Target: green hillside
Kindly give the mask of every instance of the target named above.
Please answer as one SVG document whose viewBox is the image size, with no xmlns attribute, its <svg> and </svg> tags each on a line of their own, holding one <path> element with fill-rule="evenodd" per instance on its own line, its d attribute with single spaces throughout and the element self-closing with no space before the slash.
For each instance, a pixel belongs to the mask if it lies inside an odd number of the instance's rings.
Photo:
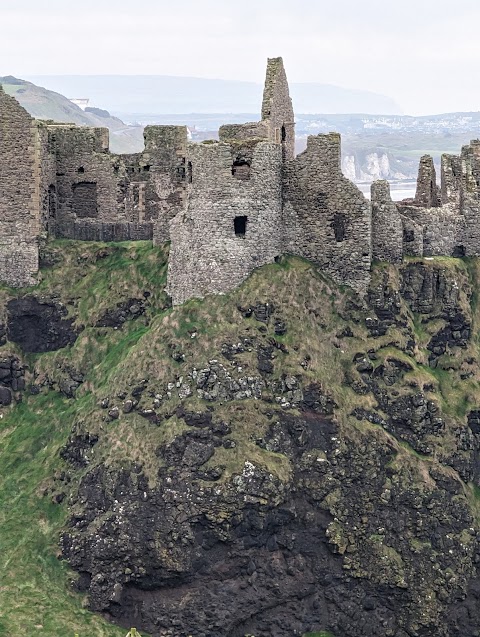
<svg viewBox="0 0 480 637">
<path fill-rule="evenodd" d="M 125 153 L 140 152 L 143 148 L 143 129 L 139 127 L 128 127 L 122 121 L 99 109 L 93 109 L 89 112 L 85 112 L 64 96 L 31 83 L 11 76 L 0 77 L 0 83 L 6 93 L 13 96 L 29 112 L 32 117 L 39 119 L 52 120 L 56 122 L 72 123 L 83 126 L 106 127 L 110 129 L 110 146 L 113 153 Z"/>
</svg>

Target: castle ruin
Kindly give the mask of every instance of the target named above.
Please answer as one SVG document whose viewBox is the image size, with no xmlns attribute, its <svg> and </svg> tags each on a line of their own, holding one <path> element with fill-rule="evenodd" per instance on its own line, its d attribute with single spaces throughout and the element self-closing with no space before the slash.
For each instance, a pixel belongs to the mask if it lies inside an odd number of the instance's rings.
<svg viewBox="0 0 480 637">
<path fill-rule="evenodd" d="M 98 241 L 150 240 L 157 244 L 171 241 L 167 288 L 175 305 L 192 298 L 227 292 L 240 284 L 255 268 L 271 262 L 284 253 L 307 258 L 337 281 L 364 293 L 368 287 L 372 260 L 399 262 L 406 256 L 476 256 L 480 254 L 480 141 L 464 147 L 460 156 L 442 156 L 441 187 L 437 186 L 435 170 L 431 157 L 421 158 L 415 199 L 394 204 L 386 181 L 373 183 L 371 202 L 341 173 L 341 143 L 339 134 L 309 136 L 306 150 L 295 157 L 294 115 L 282 58 L 268 59 L 260 122 L 220 127 L 218 142 L 188 143 L 185 126 L 149 126 L 144 130 L 145 147 L 142 153 L 118 155 L 109 152 L 109 130 L 35 120 L 0 87 L 0 281 L 14 287 L 34 285 L 39 266 L 39 248 L 45 237 Z"/>
</svg>

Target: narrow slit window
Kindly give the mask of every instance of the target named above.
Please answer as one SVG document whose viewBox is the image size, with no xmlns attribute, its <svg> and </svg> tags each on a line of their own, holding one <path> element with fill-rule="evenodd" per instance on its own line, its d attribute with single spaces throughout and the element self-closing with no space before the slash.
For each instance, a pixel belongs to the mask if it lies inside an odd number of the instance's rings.
<svg viewBox="0 0 480 637">
<path fill-rule="evenodd" d="M 237 216 L 234 220 L 234 227 L 235 235 L 240 237 L 244 237 L 246 233 L 246 230 L 248 218 L 247 216 Z"/>
</svg>

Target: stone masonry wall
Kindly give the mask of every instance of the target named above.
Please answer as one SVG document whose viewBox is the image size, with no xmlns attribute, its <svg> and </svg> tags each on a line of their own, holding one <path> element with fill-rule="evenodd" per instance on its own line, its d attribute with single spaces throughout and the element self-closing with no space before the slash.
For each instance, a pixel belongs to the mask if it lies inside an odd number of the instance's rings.
<svg viewBox="0 0 480 637">
<path fill-rule="evenodd" d="M 188 202 L 186 210 L 175 217 L 170 224 L 171 245 L 167 289 L 172 298 L 174 304 L 179 304 L 190 298 L 227 292 L 240 284 L 255 268 L 270 262 L 281 252 L 281 147 L 276 144 L 251 140 L 249 144 L 236 143 L 232 145 L 224 143 L 190 145 L 188 158 L 192 166 L 192 181 L 188 188 Z"/>
<path fill-rule="evenodd" d="M 56 212 L 49 224 L 50 231 L 56 236 L 81 239 L 85 235 L 100 241 L 105 236 L 152 238 L 154 222 L 157 230 L 157 242 L 168 241 L 168 221 L 182 208 L 186 176 L 186 128 L 171 126 L 145 128 L 145 152 L 129 155 L 114 155 L 108 151 L 108 130 L 63 125 L 49 127 L 50 147 L 55 156 L 56 168 L 56 181 L 48 186 L 48 190 L 56 189 Z M 139 233 L 138 227 L 145 228 Z"/>
<path fill-rule="evenodd" d="M 464 245 L 465 223 L 464 217 L 455 213 L 451 207 L 447 206 L 439 208 L 419 208 L 412 206 L 399 206 L 404 227 L 404 241 L 412 245 L 405 247 L 405 254 L 412 256 L 466 256 Z"/>
<path fill-rule="evenodd" d="M 372 182 L 371 191 L 372 219 L 372 257 L 376 260 L 397 263 L 401 262 L 403 257 L 403 226 L 401 217 L 396 205 L 391 198 L 389 182 L 383 180 Z"/>
<path fill-rule="evenodd" d="M 243 140 L 251 138 L 262 138 L 266 140 L 268 139 L 268 128 L 265 122 L 250 122 L 252 123 L 222 125 L 219 130 L 219 140 L 228 143 L 231 139 Z"/>
<path fill-rule="evenodd" d="M 0 279 L 7 284 L 15 287 L 35 284 L 35 275 L 38 270 L 38 237 L 40 226 L 40 181 L 41 145 L 38 125 L 19 104 L 15 99 L 7 95 L 0 86 Z"/>
<path fill-rule="evenodd" d="M 370 278 L 371 252 L 371 211 L 370 204 L 357 187 L 343 176 L 340 166 L 340 136 L 334 132 L 327 135 L 310 136 L 307 141 L 307 150 L 285 164 L 283 225 L 284 229 L 284 251 L 301 256 L 312 261 L 334 278 L 337 282 L 347 284 L 360 292 L 365 292 Z"/>
<path fill-rule="evenodd" d="M 220 127 L 219 134 L 219 140 L 229 143 L 233 140 L 246 140 L 250 138 L 264 139 L 282 146 L 282 160 L 293 159 L 295 152 L 295 134 L 294 113 L 287 80 L 282 58 L 268 59 L 262 105 L 261 121 L 242 124 L 233 124 Z"/>
</svg>

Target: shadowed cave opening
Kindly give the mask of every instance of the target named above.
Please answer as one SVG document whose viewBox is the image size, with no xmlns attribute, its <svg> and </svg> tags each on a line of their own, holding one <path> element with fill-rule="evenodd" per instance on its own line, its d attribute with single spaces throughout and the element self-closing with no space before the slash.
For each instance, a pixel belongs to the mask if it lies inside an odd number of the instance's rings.
<svg viewBox="0 0 480 637">
<path fill-rule="evenodd" d="M 240 237 L 244 237 L 246 233 L 246 229 L 248 218 L 247 216 L 237 216 L 234 220 L 234 227 L 235 235 Z"/>
</svg>

